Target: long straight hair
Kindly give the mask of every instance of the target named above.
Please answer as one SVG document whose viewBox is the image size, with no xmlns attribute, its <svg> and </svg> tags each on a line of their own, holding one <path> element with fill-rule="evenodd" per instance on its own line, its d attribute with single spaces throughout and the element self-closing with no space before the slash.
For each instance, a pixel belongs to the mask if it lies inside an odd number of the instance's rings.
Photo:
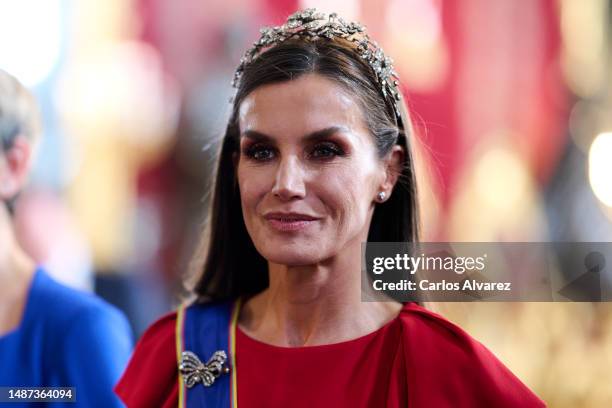
<svg viewBox="0 0 612 408">
<path fill-rule="evenodd" d="M 400 100 L 401 118 L 397 118 L 391 101 L 384 98 L 373 69 L 358 55 L 353 45 L 342 40 L 287 40 L 264 52 L 244 70 L 233 104 L 231 115 L 220 147 L 208 215 L 199 246 L 191 264 L 192 270 L 193 293 L 199 301 L 218 301 L 256 294 L 268 287 L 268 263 L 257 251 L 247 231 L 243 218 L 234 157 L 239 151 L 239 141 L 240 133 L 238 115 L 241 103 L 254 90 L 264 85 L 289 81 L 306 74 L 318 74 L 338 83 L 360 104 L 364 117 L 375 144 L 379 158 L 383 158 L 397 144 L 403 147 L 405 155 L 401 173 L 389 199 L 376 205 L 368 234 L 368 242 L 417 242 L 419 233 L 416 181 L 410 139 L 414 137 L 410 120 L 404 103 Z"/>
</svg>

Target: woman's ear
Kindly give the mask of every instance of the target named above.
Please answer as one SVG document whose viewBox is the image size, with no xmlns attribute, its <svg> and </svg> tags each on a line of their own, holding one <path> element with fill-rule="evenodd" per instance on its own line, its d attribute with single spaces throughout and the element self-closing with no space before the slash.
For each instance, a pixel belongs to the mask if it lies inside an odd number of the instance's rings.
<svg viewBox="0 0 612 408">
<path fill-rule="evenodd" d="M 402 172 L 405 159 L 405 152 L 403 147 L 399 145 L 394 145 L 391 150 L 384 159 L 385 175 L 385 179 L 381 187 L 381 191 L 385 192 L 387 198 L 389 197 Z"/>
<path fill-rule="evenodd" d="M 0 199 L 5 200 L 11 199 L 18 194 L 25 184 L 30 167 L 31 162 L 32 146 L 30 142 L 23 136 L 17 136 L 9 149 L 0 154 Z"/>
</svg>

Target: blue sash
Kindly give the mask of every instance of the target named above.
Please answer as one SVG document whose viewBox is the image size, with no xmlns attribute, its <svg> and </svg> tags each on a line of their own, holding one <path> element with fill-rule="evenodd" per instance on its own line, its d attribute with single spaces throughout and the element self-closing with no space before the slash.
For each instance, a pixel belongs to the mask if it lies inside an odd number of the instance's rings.
<svg viewBox="0 0 612 408">
<path fill-rule="evenodd" d="M 232 408 L 237 408 L 236 397 L 235 342 L 234 337 L 239 301 L 208 304 L 193 304 L 186 308 L 182 306 L 178 309 L 176 334 L 177 344 L 177 360 L 180 364 L 182 351 L 192 351 L 204 365 L 216 351 L 224 351 L 227 356 L 227 364 L 230 368 L 230 373 L 222 375 L 216 378 L 211 386 L 206 387 L 201 383 L 196 383 L 192 388 L 187 388 L 184 382 L 183 375 L 179 374 L 179 408 L 201 407 Z"/>
</svg>

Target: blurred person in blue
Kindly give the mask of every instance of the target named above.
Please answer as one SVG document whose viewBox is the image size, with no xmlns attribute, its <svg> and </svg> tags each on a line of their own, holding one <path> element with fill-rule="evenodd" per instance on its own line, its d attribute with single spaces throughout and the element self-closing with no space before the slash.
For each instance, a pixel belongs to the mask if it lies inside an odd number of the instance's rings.
<svg viewBox="0 0 612 408">
<path fill-rule="evenodd" d="M 39 112 L 34 97 L 12 76 L 0 69 L 0 201 L 0 315 L 0 387 L 75 387 L 76 403 L 49 403 L 44 406 L 97 407 L 116 407 L 123 406 L 111 389 L 126 366 L 132 347 L 132 334 L 128 322 L 121 312 L 93 295 L 79 292 L 55 281 L 21 248 L 14 230 L 12 217 L 15 200 L 26 181 L 40 132 Z M 23 406 L 16 401 L 12 407 Z M 22 405 L 30 406 L 26 401 Z"/>
</svg>

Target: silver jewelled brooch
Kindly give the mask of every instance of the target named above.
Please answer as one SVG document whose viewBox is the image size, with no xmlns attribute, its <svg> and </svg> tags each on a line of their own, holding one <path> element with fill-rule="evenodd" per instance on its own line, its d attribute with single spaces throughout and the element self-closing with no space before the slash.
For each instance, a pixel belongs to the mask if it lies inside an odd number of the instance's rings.
<svg viewBox="0 0 612 408">
<path fill-rule="evenodd" d="M 201 362 L 197 355 L 190 351 L 185 351 L 181 353 L 181 358 L 179 366 L 179 371 L 187 388 L 191 388 L 200 381 L 206 387 L 213 385 L 216 379 L 222 375 L 230 373 L 230 368 L 227 364 L 227 356 L 224 350 L 217 350 L 205 364 Z"/>
</svg>

